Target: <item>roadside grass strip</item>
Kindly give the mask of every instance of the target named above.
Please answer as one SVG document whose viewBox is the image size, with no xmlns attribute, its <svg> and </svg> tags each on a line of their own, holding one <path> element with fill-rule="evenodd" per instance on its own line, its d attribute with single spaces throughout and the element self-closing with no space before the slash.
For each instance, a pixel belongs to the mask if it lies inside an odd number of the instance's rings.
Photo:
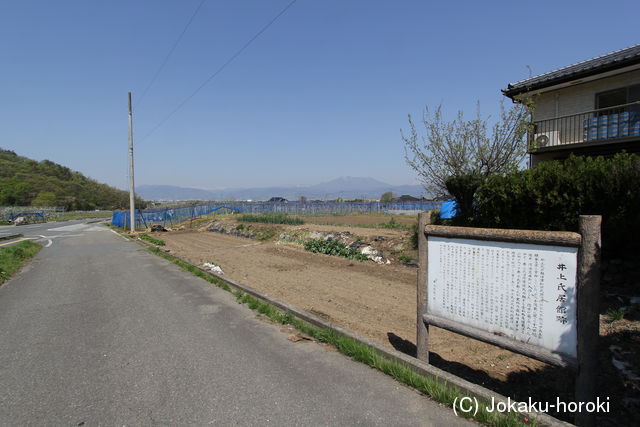
<svg viewBox="0 0 640 427">
<path fill-rule="evenodd" d="M 165 242 L 163 240 L 157 239 L 146 234 L 140 234 L 138 237 L 141 239 L 158 246 L 165 246 Z"/>
<path fill-rule="evenodd" d="M 275 323 L 291 325 L 299 331 L 323 343 L 330 344 L 343 354 L 358 362 L 364 363 L 429 396 L 437 402 L 457 410 L 457 415 L 472 419 L 487 426 L 506 427 L 537 425 L 536 419 L 526 421 L 522 414 L 510 413 L 489 412 L 485 403 L 479 400 L 479 407 L 475 416 L 462 410 L 456 403 L 465 397 L 476 399 L 458 388 L 444 381 L 419 374 L 407 364 L 385 357 L 376 350 L 364 344 L 330 329 L 316 327 L 296 317 L 290 313 L 279 309 L 241 290 L 234 290 L 223 280 L 210 274 L 155 247 L 147 246 L 149 251 L 169 261 L 183 269 L 217 286 L 226 291 L 233 293 L 238 303 L 245 304 L 251 309 L 265 316 Z"/>
<path fill-rule="evenodd" d="M 224 290 L 229 292 L 233 291 L 232 290 L 227 283 L 220 279 L 206 272 L 191 264 L 185 262 L 164 252 L 160 249 L 153 247 L 147 246 L 147 249 L 151 252 L 169 261 L 183 269 L 205 280 L 210 283 L 214 284 Z"/>
<path fill-rule="evenodd" d="M 41 245 L 30 240 L 26 240 L 12 246 L 4 248 L 0 248 L 0 284 L 2 284 L 18 271 L 32 258 L 37 254 L 42 247 Z"/>
</svg>

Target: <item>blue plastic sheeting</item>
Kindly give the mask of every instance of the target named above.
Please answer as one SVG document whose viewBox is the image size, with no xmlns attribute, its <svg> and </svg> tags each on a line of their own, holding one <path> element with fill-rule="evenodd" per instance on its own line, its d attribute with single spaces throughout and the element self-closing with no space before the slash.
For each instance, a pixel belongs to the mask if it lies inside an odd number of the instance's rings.
<svg viewBox="0 0 640 427">
<path fill-rule="evenodd" d="M 455 200 L 451 199 L 442 203 L 441 207 L 440 208 L 440 218 L 443 219 L 451 219 L 455 217 L 457 210 L 457 206 Z"/>
<path fill-rule="evenodd" d="M 212 213 L 221 209 L 227 209 L 239 212 L 239 210 L 232 207 L 222 206 L 210 204 L 205 205 L 191 206 L 157 209 L 137 210 L 135 217 L 136 228 L 143 226 L 146 227 L 151 223 L 160 223 L 164 225 L 172 225 L 183 221 Z M 129 227 L 130 223 L 130 211 L 114 211 L 112 217 L 112 225 L 123 227 Z"/>
<path fill-rule="evenodd" d="M 158 223 L 166 226 L 178 223 L 222 210 L 231 210 L 236 212 L 253 213 L 320 214 L 335 213 L 347 214 L 352 213 L 380 213 L 396 210 L 415 210 L 422 211 L 439 208 L 441 202 L 426 201 L 414 202 L 341 202 L 319 201 L 261 202 L 230 202 L 214 202 L 193 206 L 186 206 L 140 210 L 136 212 L 135 219 L 136 227 L 146 227 L 152 223 Z M 114 211 L 112 218 L 112 224 L 121 227 L 129 227 L 129 211 Z"/>
<path fill-rule="evenodd" d="M 114 211 L 112 217 L 112 225 L 123 227 L 125 226 L 125 212 L 123 211 Z"/>
</svg>

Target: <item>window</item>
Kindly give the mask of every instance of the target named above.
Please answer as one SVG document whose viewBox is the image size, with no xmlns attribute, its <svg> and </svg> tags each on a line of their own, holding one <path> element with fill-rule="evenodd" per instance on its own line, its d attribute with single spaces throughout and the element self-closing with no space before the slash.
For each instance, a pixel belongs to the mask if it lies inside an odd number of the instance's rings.
<svg viewBox="0 0 640 427">
<path fill-rule="evenodd" d="M 640 84 L 607 91 L 596 94 L 596 109 L 611 108 L 621 105 L 627 104 L 640 101 Z M 627 109 L 621 109 L 622 112 Z"/>
</svg>

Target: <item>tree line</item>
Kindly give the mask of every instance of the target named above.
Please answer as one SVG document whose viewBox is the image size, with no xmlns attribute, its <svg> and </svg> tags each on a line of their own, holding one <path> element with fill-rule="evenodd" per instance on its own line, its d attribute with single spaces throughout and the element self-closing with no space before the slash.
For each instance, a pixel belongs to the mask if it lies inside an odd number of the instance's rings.
<svg viewBox="0 0 640 427">
<path fill-rule="evenodd" d="M 37 161 L 18 155 L 14 151 L 0 149 L 0 206 L 59 206 L 64 207 L 68 210 L 84 210 L 105 209 L 109 210 L 127 207 L 129 202 L 129 193 L 98 182 L 66 167 L 48 160 Z M 145 202 L 138 198 L 137 206 L 144 207 Z"/>
</svg>

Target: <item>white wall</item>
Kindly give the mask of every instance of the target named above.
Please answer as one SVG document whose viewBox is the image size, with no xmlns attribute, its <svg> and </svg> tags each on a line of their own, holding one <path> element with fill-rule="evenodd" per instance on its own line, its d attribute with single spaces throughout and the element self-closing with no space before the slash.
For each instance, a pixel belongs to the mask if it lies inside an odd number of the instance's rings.
<svg viewBox="0 0 640 427">
<path fill-rule="evenodd" d="M 596 109 L 595 98 L 596 93 L 619 88 L 635 84 L 640 84 L 640 70 L 635 70 L 626 73 L 580 84 L 573 86 L 543 93 L 535 97 L 535 104 L 534 121 L 539 121 L 567 115 L 577 114 Z"/>
</svg>

